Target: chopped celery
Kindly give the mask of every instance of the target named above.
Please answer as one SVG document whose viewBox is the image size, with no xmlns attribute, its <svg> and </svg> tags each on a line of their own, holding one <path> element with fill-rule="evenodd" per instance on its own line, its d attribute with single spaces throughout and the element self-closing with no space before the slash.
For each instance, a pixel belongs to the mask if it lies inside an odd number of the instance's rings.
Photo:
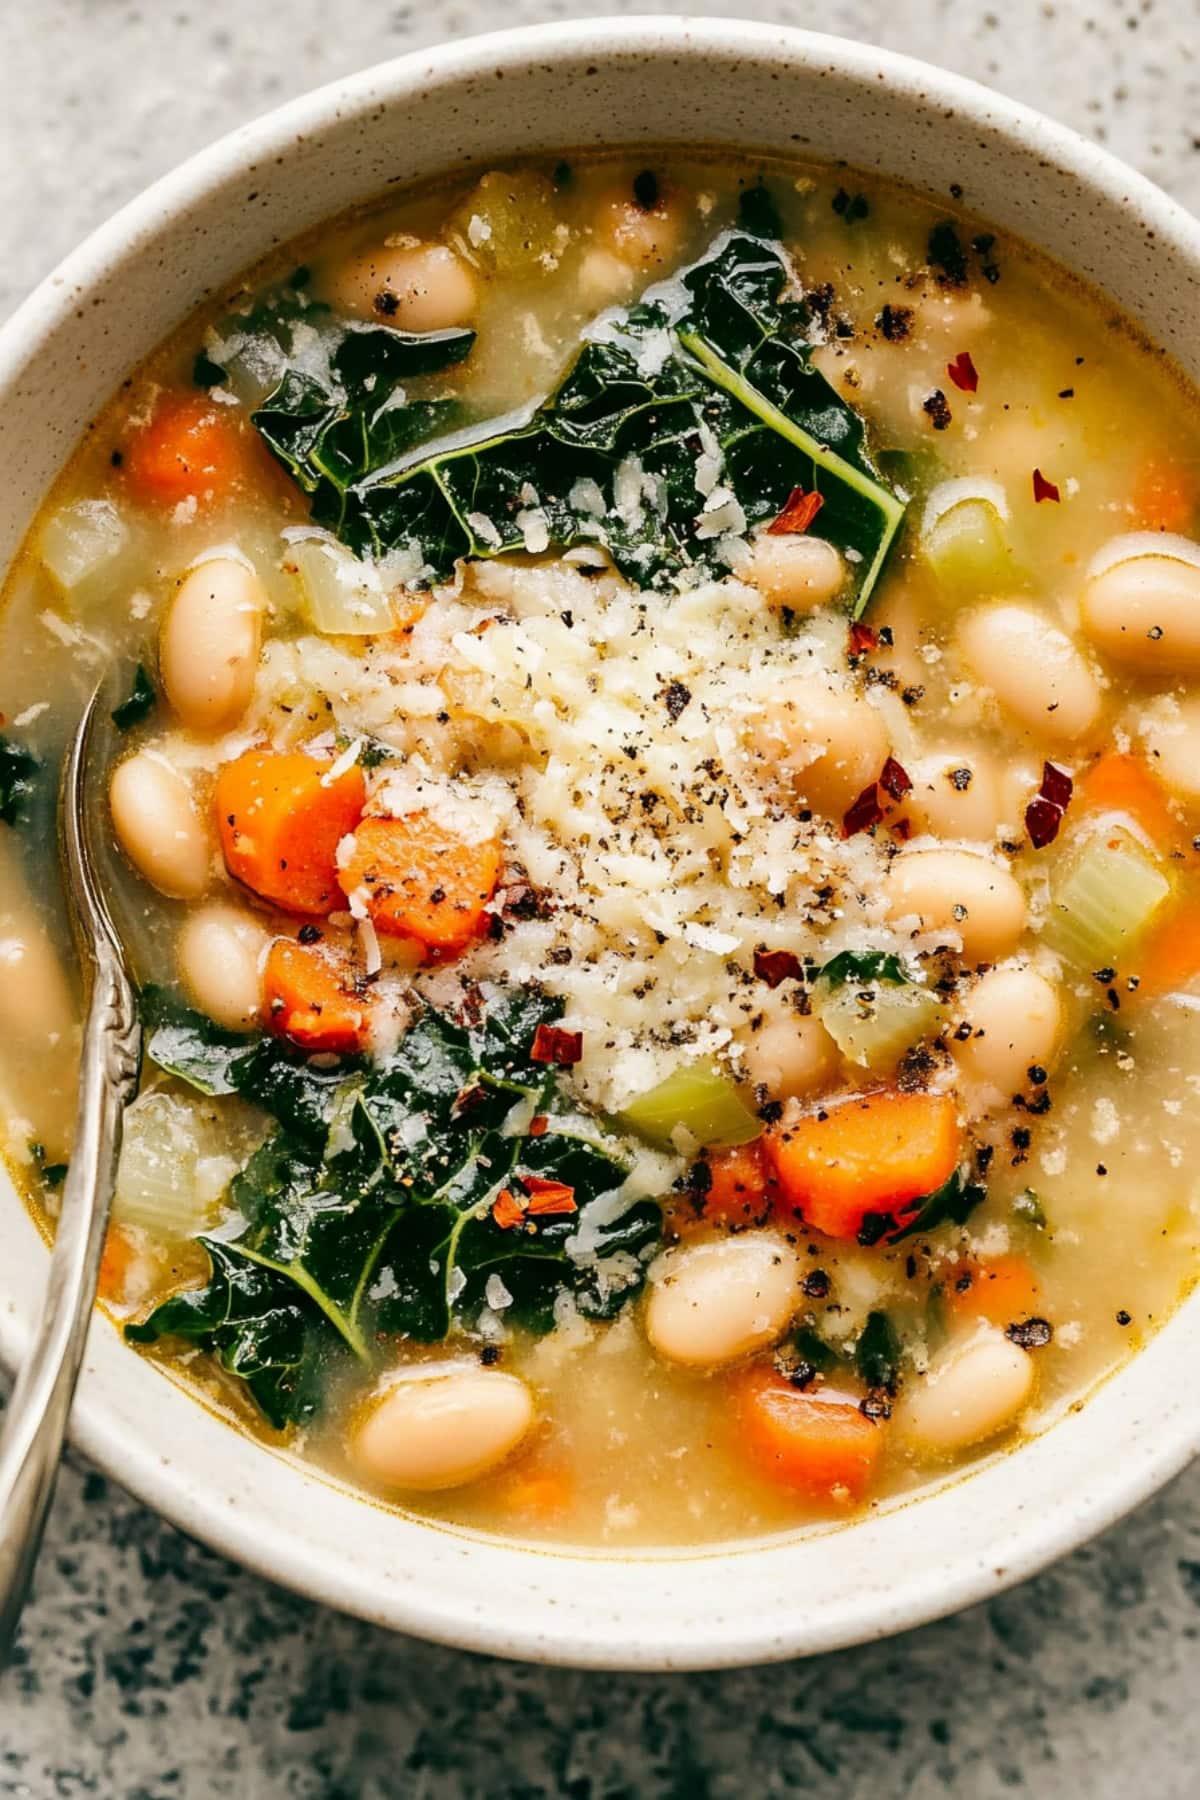
<svg viewBox="0 0 1200 1800">
<path fill-rule="evenodd" d="M 291 544 L 290 560 L 295 564 L 305 591 L 308 613 L 316 630 L 327 635 L 371 636 L 392 631 L 395 621 L 390 600 L 376 571 L 337 543 L 323 538 L 306 538 Z"/>
<path fill-rule="evenodd" d="M 560 216 L 555 189 L 548 179 L 532 171 L 496 171 L 485 174 L 450 216 L 449 231 L 462 254 L 490 274 L 543 274 L 546 258 L 561 250 L 568 234 L 559 232 Z"/>
<path fill-rule="evenodd" d="M 619 1116 L 622 1123 L 656 1144 L 673 1148 L 675 1131 L 681 1127 L 702 1146 L 730 1146 L 750 1142 L 761 1134 L 761 1123 L 742 1101 L 733 1082 L 710 1063 L 702 1062 L 679 1068 L 658 1085 L 626 1106 Z"/>
<path fill-rule="evenodd" d="M 833 988 L 820 981 L 817 985 L 819 1019 L 848 1060 L 877 1072 L 891 1071 L 908 1048 L 937 1031 L 942 1019 L 942 1007 L 936 995 L 924 987 L 907 981 L 900 986 L 886 981 L 852 982 Z"/>
<path fill-rule="evenodd" d="M 1171 892 L 1170 884 L 1147 851 L 1128 833 L 1109 830 L 1091 839 L 1052 884 L 1050 909 L 1043 940 L 1067 961 L 1088 972 L 1107 966 L 1119 967 L 1160 913 Z"/>
<path fill-rule="evenodd" d="M 965 590 L 964 598 L 974 598 L 978 593 L 1002 590 L 1012 585 L 1013 563 L 1003 517 L 997 507 L 987 498 L 975 497 L 958 500 L 925 528 L 922 539 L 923 556 L 940 584 L 948 589 Z"/>
</svg>

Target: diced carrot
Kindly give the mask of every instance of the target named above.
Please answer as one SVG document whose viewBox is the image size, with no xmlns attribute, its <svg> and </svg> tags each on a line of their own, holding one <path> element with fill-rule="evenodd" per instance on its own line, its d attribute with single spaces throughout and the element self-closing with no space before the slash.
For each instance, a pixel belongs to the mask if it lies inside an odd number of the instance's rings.
<svg viewBox="0 0 1200 1800">
<path fill-rule="evenodd" d="M 766 1144 L 786 1206 L 799 1214 L 808 1225 L 834 1238 L 855 1238 L 868 1214 L 888 1214 L 899 1218 L 914 1202 L 938 1189 L 952 1176 L 962 1153 L 962 1136 L 953 1099 L 947 1094 L 913 1093 L 879 1090 L 790 1118 L 768 1132 Z"/>
<path fill-rule="evenodd" d="M 191 498 L 201 501 L 223 498 L 244 483 L 251 456 L 235 415 L 205 395 L 172 392 L 162 395 L 150 419 L 130 439 L 123 453 L 124 476 L 130 491 L 143 503 L 169 508 Z"/>
<path fill-rule="evenodd" d="M 770 1479 L 817 1500 L 847 1506 L 863 1500 L 876 1476 L 885 1446 L 885 1427 L 861 1413 L 856 1396 L 822 1386 L 800 1390 L 769 1366 L 759 1365 L 739 1376 L 741 1442 L 755 1468 Z"/>
<path fill-rule="evenodd" d="M 1165 848 L 1179 836 L 1180 828 L 1171 811 L 1165 789 L 1151 770 L 1141 758 L 1128 753 L 1110 752 L 1100 757 L 1077 781 L 1069 817 L 1077 817 L 1086 812 L 1114 812 L 1126 815 L 1157 844 Z"/>
<path fill-rule="evenodd" d="M 569 1509 L 574 1497 L 574 1483 L 565 1469 L 553 1464 L 533 1462 L 519 1466 L 501 1479 L 497 1498 L 506 1511 L 528 1519 L 550 1519 L 561 1516 Z"/>
<path fill-rule="evenodd" d="M 120 1225 L 112 1223 L 108 1227 L 103 1248 L 98 1281 L 98 1292 L 101 1298 L 116 1302 L 123 1300 L 128 1274 L 138 1252 L 133 1241 Z"/>
<path fill-rule="evenodd" d="M 362 1047 L 368 1027 L 369 995 L 356 992 L 350 967 L 330 949 L 316 945 L 308 946 L 280 937 L 271 945 L 264 968 L 262 1018 L 267 1028 L 307 1050 L 349 1053 Z"/>
<path fill-rule="evenodd" d="M 228 871 L 256 893 L 294 914 L 325 915 L 343 903 L 335 859 L 338 845 L 358 824 L 365 798 L 364 779 L 356 764 L 331 781 L 323 780 L 332 766 L 300 751 L 280 752 L 255 748 L 224 765 L 217 775 L 215 805 L 221 845 Z"/>
<path fill-rule="evenodd" d="M 1140 527 L 1150 530 L 1185 534 L 1193 525 L 1197 515 L 1200 486 L 1178 465 L 1167 460 L 1152 457 L 1143 464 L 1134 483 L 1131 499 Z"/>
<path fill-rule="evenodd" d="M 1000 1327 L 1037 1315 L 1042 1291 L 1035 1272 L 1026 1260 L 1016 1255 L 1006 1254 L 973 1261 L 966 1259 L 957 1262 L 947 1274 L 944 1290 L 949 1310 L 959 1317 L 985 1319 Z"/>
<path fill-rule="evenodd" d="M 760 1138 L 744 1145 L 710 1151 L 703 1166 L 707 1171 L 708 1187 L 695 1195 L 701 1216 L 706 1222 L 740 1226 L 761 1221 L 771 1208 L 774 1185 L 773 1175 Z"/>
<path fill-rule="evenodd" d="M 460 953 L 487 928 L 486 908 L 495 891 L 501 871 L 501 847 L 495 838 L 469 844 L 430 813 L 421 811 L 399 819 L 366 818 L 355 829 L 353 844 L 338 877 L 346 896 L 360 895 L 378 930 L 418 941 L 431 959 L 445 960 Z"/>
<path fill-rule="evenodd" d="M 1138 985 L 1131 998 L 1150 999 L 1163 994 L 1186 989 L 1200 974 L 1200 898 L 1191 895 L 1174 902 L 1169 908 L 1161 925 L 1156 925 L 1143 945 L 1131 960 L 1130 973 L 1136 975 Z"/>
</svg>

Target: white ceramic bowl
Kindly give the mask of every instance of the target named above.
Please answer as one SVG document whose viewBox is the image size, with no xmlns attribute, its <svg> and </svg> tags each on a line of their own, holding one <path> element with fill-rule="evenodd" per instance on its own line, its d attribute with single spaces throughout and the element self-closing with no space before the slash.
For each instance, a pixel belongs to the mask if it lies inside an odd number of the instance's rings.
<svg viewBox="0 0 1200 1800">
<path fill-rule="evenodd" d="M 222 140 L 125 209 L 48 278 L 0 335 L 0 567 L 10 558 L 57 467 L 125 373 L 194 306 L 274 245 L 392 185 L 516 155 L 619 144 L 720 145 L 841 160 L 944 194 L 956 183 L 973 209 L 1043 248 L 1103 289 L 1194 375 L 1200 375 L 1194 296 L 1200 275 L 1200 226 L 1155 188 L 1079 137 L 988 91 L 902 57 L 836 39 L 741 22 L 649 17 L 533 28 L 416 54 L 317 92 Z M 374 1507 L 287 1457 L 268 1452 L 209 1414 L 97 1320 L 76 1406 L 73 1433 L 82 1450 L 142 1500 L 228 1555 L 319 1600 L 400 1629 L 474 1649 L 576 1665 L 674 1669 L 744 1663 L 839 1647 L 933 1619 L 1024 1577 L 1118 1517 L 1178 1471 L 1200 1445 L 1200 1403 L 1180 1374 L 1200 1357 L 1200 1297 L 1188 1303 L 1137 1359 L 1037 1442 L 924 1499 L 835 1531 L 698 1554 L 599 1555 L 539 1551 L 425 1524 Z M 0 1352 L 10 1365 L 22 1355 L 42 1285 L 47 1254 L 10 1185 L 0 1180 Z"/>
</svg>

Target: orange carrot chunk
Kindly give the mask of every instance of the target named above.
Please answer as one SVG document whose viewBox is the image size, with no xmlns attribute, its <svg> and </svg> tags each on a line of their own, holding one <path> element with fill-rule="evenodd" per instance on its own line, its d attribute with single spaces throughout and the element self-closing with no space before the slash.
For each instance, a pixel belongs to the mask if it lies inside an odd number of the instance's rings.
<svg viewBox="0 0 1200 1800">
<path fill-rule="evenodd" d="M 1137 949 L 1131 960 L 1131 973 L 1136 974 L 1138 985 L 1132 997 L 1147 999 L 1186 989 L 1200 976 L 1200 899 L 1189 896 L 1170 905 L 1161 924 L 1155 925 L 1144 944 Z"/>
<path fill-rule="evenodd" d="M 469 844 L 430 813 L 420 812 L 399 819 L 367 818 L 359 824 L 338 877 L 346 896 L 361 898 L 379 931 L 416 940 L 431 960 L 445 960 L 458 954 L 487 929 L 487 909 L 501 873 L 501 848 L 495 839 Z"/>
<path fill-rule="evenodd" d="M 1141 466 L 1133 487 L 1132 502 L 1139 523 L 1144 529 L 1175 533 L 1187 533 L 1194 524 L 1200 497 L 1195 480 L 1180 466 L 1164 459 L 1151 458 Z"/>
<path fill-rule="evenodd" d="M 1072 818 L 1087 812 L 1113 812 L 1123 814 L 1147 833 L 1155 844 L 1165 849 L 1178 837 L 1181 828 L 1172 813 L 1164 787 L 1142 759 L 1130 754 L 1111 752 L 1101 756 L 1077 782 L 1073 798 Z"/>
<path fill-rule="evenodd" d="M 241 485 L 247 472 L 248 452 L 239 427 L 224 408 L 206 396 L 170 392 L 161 398 L 147 424 L 139 428 L 124 450 L 123 466 L 126 483 L 135 497 L 145 504 L 170 507 L 189 499 L 204 501 L 225 497 Z"/>
<path fill-rule="evenodd" d="M 747 1144 L 710 1151 L 702 1167 L 707 1176 L 707 1189 L 697 1189 L 696 1198 L 705 1221 L 714 1223 L 744 1226 L 761 1219 L 770 1211 L 774 1182 L 761 1137 Z"/>
<path fill-rule="evenodd" d="M 321 916 L 343 905 L 336 864 L 337 845 L 354 829 L 360 817 L 365 796 L 363 776 L 356 764 L 329 783 L 322 781 L 332 765 L 299 752 L 279 752 L 263 749 L 248 751 L 219 770 L 214 804 L 222 849 L 229 873 L 261 896 L 289 912 Z"/>
<path fill-rule="evenodd" d="M 770 1367 L 759 1365 L 740 1377 L 740 1440 L 750 1461 L 763 1476 L 817 1500 L 845 1506 L 862 1500 L 873 1483 L 885 1446 L 885 1430 L 863 1414 L 854 1395 L 819 1386 L 802 1391 Z"/>
<path fill-rule="evenodd" d="M 362 1048 L 368 1026 L 369 996 L 356 992 L 349 966 L 324 946 L 308 946 L 285 939 L 276 939 L 270 949 L 264 970 L 262 1017 L 268 1029 L 310 1051 L 348 1053 Z"/>
<path fill-rule="evenodd" d="M 128 1277 L 138 1252 L 134 1241 L 119 1224 L 110 1223 L 106 1232 L 99 1271 L 97 1292 L 102 1299 L 118 1302 L 123 1301 Z"/>
<path fill-rule="evenodd" d="M 961 1134 L 952 1097 L 944 1094 L 901 1093 L 882 1089 L 784 1121 L 767 1135 L 766 1143 L 785 1205 L 819 1231 L 836 1238 L 856 1238 L 868 1214 L 889 1214 L 898 1218 L 918 1200 L 940 1188 L 954 1172 L 962 1152 Z"/>
<path fill-rule="evenodd" d="M 1039 1310 L 1041 1290 L 1036 1274 L 1026 1260 L 1016 1255 L 1006 1254 L 975 1261 L 964 1259 L 954 1264 L 948 1272 L 944 1289 L 949 1309 L 956 1317 L 986 1320 L 999 1327 L 1035 1316 Z"/>
</svg>

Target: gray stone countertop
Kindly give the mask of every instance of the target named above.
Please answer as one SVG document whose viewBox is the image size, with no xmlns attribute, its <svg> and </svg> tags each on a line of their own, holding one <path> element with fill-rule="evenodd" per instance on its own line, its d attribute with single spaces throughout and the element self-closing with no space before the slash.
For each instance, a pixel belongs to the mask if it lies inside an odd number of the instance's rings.
<svg viewBox="0 0 1200 1800">
<path fill-rule="evenodd" d="M 494 1662 L 398 1638 L 283 1593 L 189 1541 L 72 1456 L 62 1480 L 16 1670 L 0 1694 L 0 1796 L 165 1800 L 283 1796 L 381 1800 L 381 1796 L 684 1800 L 798 1793 L 848 1800 L 954 1795 L 991 1800 L 1017 1792 L 1086 1800 L 1142 1795 L 1181 1800 L 1200 1792 L 1200 1466 L 1104 1538 L 1013 1592 L 953 1619 L 879 1645 L 782 1667 L 684 1678 L 582 1674 Z M 439 0 L 424 8 L 393 0 L 0 0 L 0 318 L 91 228 L 150 180 L 228 128 L 309 87 L 404 50 L 506 24 L 598 12 L 598 0 Z M 783 0 L 686 8 L 809 25 L 901 49 L 983 80 L 1106 143 L 1194 208 L 1200 206 L 1200 14 L 1194 0 L 834 0 L 820 11 Z"/>
</svg>

